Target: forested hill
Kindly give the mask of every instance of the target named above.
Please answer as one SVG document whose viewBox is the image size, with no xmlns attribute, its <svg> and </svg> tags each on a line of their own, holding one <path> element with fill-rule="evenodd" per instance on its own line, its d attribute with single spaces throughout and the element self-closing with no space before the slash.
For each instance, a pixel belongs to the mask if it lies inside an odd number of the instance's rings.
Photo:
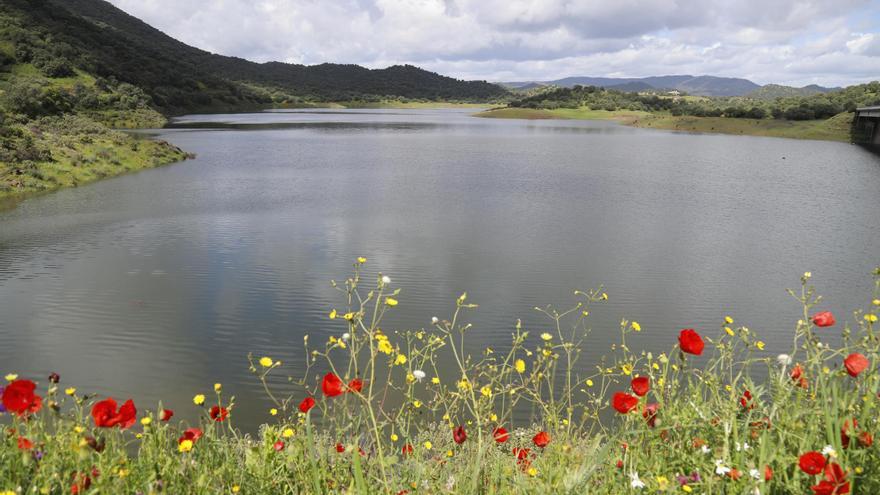
<svg viewBox="0 0 880 495">
<path fill-rule="evenodd" d="M 182 43 L 102 0 L 0 0 L 2 9 L 14 22 L 0 28 L 12 62 L 32 63 L 49 76 L 66 74 L 75 69 L 103 78 L 110 78 L 142 88 L 152 99 L 154 105 L 169 113 L 195 109 L 229 107 L 259 104 L 392 98 L 397 97 L 434 100 L 489 101 L 505 95 L 507 91 L 496 85 L 480 81 L 461 81 L 410 66 L 396 66 L 376 71 L 353 65 L 327 64 L 308 66 L 272 62 L 261 64 L 238 58 L 212 54 Z"/>
</svg>

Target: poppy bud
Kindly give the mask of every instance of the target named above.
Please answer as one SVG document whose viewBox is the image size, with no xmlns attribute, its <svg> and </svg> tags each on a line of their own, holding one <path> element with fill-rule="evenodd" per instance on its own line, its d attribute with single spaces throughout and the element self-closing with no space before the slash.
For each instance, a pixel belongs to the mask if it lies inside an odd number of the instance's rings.
<svg viewBox="0 0 880 495">
<path fill-rule="evenodd" d="M 60 375 L 55 372 L 51 372 L 48 378 L 50 382 L 55 384 L 59 383 L 60 379 Z"/>
</svg>

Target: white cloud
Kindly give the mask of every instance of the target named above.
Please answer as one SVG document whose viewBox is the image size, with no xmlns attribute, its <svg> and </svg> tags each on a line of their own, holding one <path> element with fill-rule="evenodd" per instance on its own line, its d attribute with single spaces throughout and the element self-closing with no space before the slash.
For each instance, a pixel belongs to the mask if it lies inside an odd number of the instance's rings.
<svg viewBox="0 0 880 495">
<path fill-rule="evenodd" d="M 355 63 L 371 67 L 410 63 L 453 76 L 493 80 L 550 79 L 571 75 L 638 76 L 683 73 L 747 77 L 761 83 L 845 85 L 877 78 L 880 55 L 880 6 L 876 0 L 455 0 L 110 0 L 112 3 L 182 41 L 210 51 L 261 61 L 277 60 L 308 64 L 327 62 Z"/>
</svg>

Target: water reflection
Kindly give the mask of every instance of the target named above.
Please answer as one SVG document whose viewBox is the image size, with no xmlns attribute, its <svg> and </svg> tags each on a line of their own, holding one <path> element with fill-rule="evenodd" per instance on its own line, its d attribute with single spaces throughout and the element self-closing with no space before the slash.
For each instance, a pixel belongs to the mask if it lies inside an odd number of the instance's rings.
<svg viewBox="0 0 880 495">
<path fill-rule="evenodd" d="M 219 381 L 238 398 L 234 418 L 246 427 L 267 419 L 267 407 L 245 365 L 248 350 L 282 360 L 291 375 L 304 368 L 303 334 L 318 342 L 344 331 L 344 325 L 325 316 L 342 302 L 328 280 L 343 279 L 356 256 L 368 256 L 368 276 L 386 273 L 403 292 L 387 328 L 427 327 L 431 316 L 449 317 L 457 295 L 466 290 L 480 308 L 467 316 L 474 325 L 467 344 L 475 351 L 489 345 L 503 350 L 517 317 L 536 335 L 548 327 L 533 306 L 573 301 L 571 290 L 605 284 L 611 300 L 592 311 L 594 334 L 581 362 L 586 370 L 608 352 L 622 317 L 639 320 L 645 330 L 629 342 L 635 349 L 667 350 L 681 326 L 715 331 L 726 313 L 763 335 L 769 355 L 786 350 L 797 309 L 783 290 L 811 269 L 829 308 L 842 316 L 869 299 L 869 272 L 878 262 L 880 160 L 876 155 L 847 144 L 729 136 L 703 136 L 627 128 L 604 122 L 490 120 L 451 110 L 333 111 L 272 112 L 184 117 L 156 135 L 198 155 L 197 159 L 31 199 L 0 215 L 0 357 L 6 370 L 39 377 L 56 370 L 83 391 L 133 398 L 143 407 L 162 400 L 185 418 L 192 417 L 191 397 Z"/>
</svg>

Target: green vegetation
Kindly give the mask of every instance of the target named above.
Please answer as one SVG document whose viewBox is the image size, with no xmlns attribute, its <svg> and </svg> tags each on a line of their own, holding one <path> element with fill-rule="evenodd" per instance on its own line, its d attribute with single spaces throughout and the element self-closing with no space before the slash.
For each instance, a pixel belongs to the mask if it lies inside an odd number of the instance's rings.
<svg viewBox="0 0 880 495">
<path fill-rule="evenodd" d="M 852 112 L 856 107 L 880 104 L 880 81 L 829 92 L 814 92 L 805 87 L 805 96 L 789 96 L 767 99 L 767 95 L 774 91 L 772 87 L 758 97 L 727 97 L 675 96 L 653 92 L 626 92 L 589 86 L 576 86 L 572 88 L 548 88 L 512 102 L 507 108 L 491 110 L 478 115 L 485 117 L 508 118 L 569 118 L 592 119 L 615 118 L 630 125 L 649 128 L 810 139 L 851 141 Z"/>
<path fill-rule="evenodd" d="M 806 272 L 798 289 L 789 292 L 798 303 L 788 344 L 768 345 L 753 331 L 720 314 L 716 328 L 684 329 L 669 338 L 668 348 L 641 351 L 629 346 L 639 332 L 671 332 L 624 318 L 619 325 L 620 340 L 596 366 L 578 372 L 581 352 L 589 346 L 590 318 L 609 297 L 601 290 L 575 293 L 567 306 L 535 308 L 547 322 L 531 330 L 515 323 L 509 343 L 471 356 L 463 345 L 472 330 L 467 315 L 477 307 L 462 293 L 450 314 L 419 330 L 389 331 L 383 321 L 404 299 L 385 276 L 370 284 L 360 277 L 365 258 L 357 261 L 354 276 L 337 285 L 341 307 L 329 313 L 327 342 L 304 341 L 307 365 L 288 376 L 284 364 L 268 356 L 248 357 L 254 386 L 263 388 L 272 404 L 259 431 L 249 434 L 234 428 L 237 402 L 220 383 L 194 392 L 193 404 L 159 404 L 155 409 L 139 410 L 133 401 L 118 402 L 78 391 L 53 372 L 37 392 L 35 382 L 10 372 L 1 400 L 9 415 L 0 444 L 0 489 L 2 494 L 172 493 L 177 494 L 467 493 L 472 494 L 580 493 L 872 494 L 880 492 L 880 452 L 874 442 L 878 427 L 880 268 L 875 271 L 873 301 L 846 325 L 824 310 Z M 190 408 L 200 412 L 197 424 L 179 423 L 172 414 Z"/>
</svg>

